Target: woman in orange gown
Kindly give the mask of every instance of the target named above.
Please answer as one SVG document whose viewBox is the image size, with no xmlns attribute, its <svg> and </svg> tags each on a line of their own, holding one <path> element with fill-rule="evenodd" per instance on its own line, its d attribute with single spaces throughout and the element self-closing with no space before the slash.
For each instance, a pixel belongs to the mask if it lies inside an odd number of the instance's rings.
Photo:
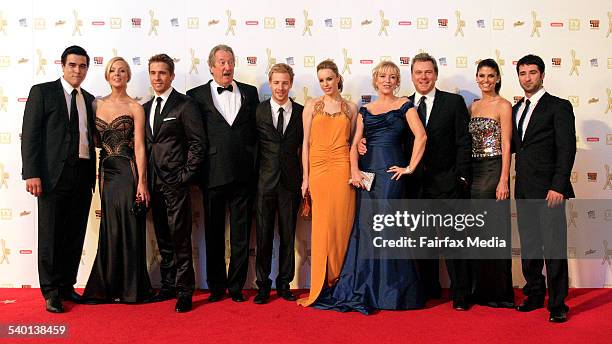
<svg viewBox="0 0 612 344">
<path fill-rule="evenodd" d="M 355 191 L 349 182 L 351 175 L 349 150 L 351 138 L 355 128 L 357 109 L 356 105 L 343 99 L 340 94 L 342 90 L 342 78 L 339 73 L 337 65 L 332 60 L 324 60 L 317 67 L 317 74 L 320 86 L 324 93 L 322 97 L 307 102 L 303 112 L 304 141 L 302 154 L 303 170 L 302 195 L 310 193 L 312 201 L 311 268 L 311 288 L 309 297 L 298 300 L 298 305 L 309 306 L 316 300 L 322 289 L 333 285 L 337 279 L 341 270 L 355 214 Z"/>
</svg>

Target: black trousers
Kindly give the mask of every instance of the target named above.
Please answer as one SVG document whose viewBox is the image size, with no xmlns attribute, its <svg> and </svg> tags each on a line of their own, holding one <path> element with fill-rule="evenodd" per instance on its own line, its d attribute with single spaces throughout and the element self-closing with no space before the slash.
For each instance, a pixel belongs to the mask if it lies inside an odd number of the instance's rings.
<svg viewBox="0 0 612 344">
<path fill-rule="evenodd" d="M 229 184 L 204 190 L 204 204 L 206 211 L 205 235 L 206 247 L 207 284 L 212 293 L 221 293 L 228 289 L 230 294 L 234 295 L 241 292 L 245 284 L 248 270 L 249 244 L 251 225 L 253 194 L 253 185 L 249 183 L 234 182 Z M 225 228 L 226 208 L 229 208 L 230 220 L 230 255 L 229 270 L 226 274 L 225 251 Z"/>
<path fill-rule="evenodd" d="M 545 199 L 531 200 L 524 199 L 524 195 L 519 189 L 515 195 L 517 202 L 517 221 L 520 238 L 522 271 L 526 281 L 522 292 L 534 302 L 543 302 L 546 294 L 546 285 L 548 285 L 549 297 L 548 310 L 567 310 L 568 308 L 565 304 L 569 286 L 567 254 L 567 229 L 565 211 L 565 203 L 555 208 L 547 208 Z M 546 268 L 546 284 L 542 271 L 545 264 Z"/>
<path fill-rule="evenodd" d="M 71 291 L 75 284 L 82 253 L 92 196 L 92 189 L 90 183 L 93 172 L 89 160 L 79 160 L 70 164 L 66 163 L 63 169 L 57 184 L 53 190 L 43 190 L 43 194 L 38 197 L 38 263 L 39 279 L 42 295 L 47 298 Z"/>
<path fill-rule="evenodd" d="M 257 284 L 261 290 L 270 291 L 271 287 L 271 281 L 269 277 L 271 270 L 273 242 L 276 215 L 278 214 L 279 248 L 279 272 L 276 279 L 276 290 L 289 289 L 289 284 L 293 280 L 295 271 L 295 254 L 294 249 L 296 222 L 301 199 L 300 193 L 287 190 L 284 186 L 278 185 L 275 191 L 267 192 L 258 192 L 256 199 L 256 241 L 257 245 L 256 266 Z"/>
<path fill-rule="evenodd" d="M 153 188 L 151 195 L 153 220 L 157 242 L 161 257 L 160 269 L 163 291 L 172 292 L 176 291 L 179 296 L 191 296 L 195 288 L 195 276 L 193 267 L 191 234 L 192 230 L 192 217 L 189 185 L 173 186 L 159 184 Z"/>
</svg>

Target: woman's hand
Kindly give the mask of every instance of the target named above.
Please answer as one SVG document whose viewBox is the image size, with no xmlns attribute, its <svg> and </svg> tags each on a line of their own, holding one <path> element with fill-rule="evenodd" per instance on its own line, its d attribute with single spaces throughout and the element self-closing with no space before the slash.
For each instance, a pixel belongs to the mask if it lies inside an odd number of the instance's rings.
<svg viewBox="0 0 612 344">
<path fill-rule="evenodd" d="M 399 180 L 403 175 L 407 175 L 412 173 L 410 166 L 403 168 L 405 167 L 391 166 L 387 171 L 387 172 L 391 172 L 395 174 L 390 178 L 393 180 Z"/>
<path fill-rule="evenodd" d="M 302 182 L 301 190 L 302 194 L 302 198 L 304 198 L 309 192 L 309 186 L 308 179 L 306 178 L 304 178 Z"/>
<path fill-rule="evenodd" d="M 150 200 L 150 195 L 147 187 L 145 183 L 138 183 L 136 195 L 136 201 L 139 202 L 145 202 L 145 203 L 148 208 Z"/>
<path fill-rule="evenodd" d="M 367 178 L 365 174 L 361 171 L 357 169 L 358 170 L 353 170 L 351 174 L 351 179 L 349 179 L 349 183 L 355 187 L 365 189 L 365 186 L 362 180 Z"/>
<path fill-rule="evenodd" d="M 496 189 L 496 199 L 499 200 L 504 200 L 509 198 L 509 190 L 507 182 L 499 182 Z"/>
</svg>

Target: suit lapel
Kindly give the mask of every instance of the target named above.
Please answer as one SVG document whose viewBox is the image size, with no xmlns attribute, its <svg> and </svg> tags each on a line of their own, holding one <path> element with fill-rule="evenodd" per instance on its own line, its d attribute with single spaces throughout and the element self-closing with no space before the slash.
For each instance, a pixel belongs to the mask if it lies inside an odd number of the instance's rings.
<svg viewBox="0 0 612 344">
<path fill-rule="evenodd" d="M 292 103 L 292 109 L 291 114 L 288 125 L 284 132 L 284 136 L 285 136 L 296 126 L 298 121 L 301 120 L 300 115 L 296 112 L 296 108 L 295 103 L 291 98 L 289 99 Z"/>
<path fill-rule="evenodd" d="M 69 119 L 68 106 L 65 99 L 66 99 L 64 90 L 61 82 L 59 78 L 56 82 L 57 86 L 56 88 L 57 92 L 57 96 L 54 98 L 60 100 L 60 107 L 62 112 L 62 116 L 66 121 L 65 123 L 67 127 L 69 124 Z"/>
<path fill-rule="evenodd" d="M 526 142 L 529 138 L 530 135 L 533 131 L 533 127 L 537 125 L 541 115 L 546 111 L 547 105 L 548 93 L 544 93 L 537 103 L 532 113 L 526 128 L 525 127 L 525 132 L 523 136 L 523 142 Z"/>
<path fill-rule="evenodd" d="M 433 105 L 429 117 L 425 126 L 426 128 L 430 126 L 433 120 L 434 123 L 438 118 L 439 116 L 438 114 L 440 109 L 444 108 L 444 101 L 445 103 L 444 95 L 442 92 L 436 89 L 436 93 L 435 93 Z"/>
<path fill-rule="evenodd" d="M 145 114 L 145 127 L 146 135 L 149 140 L 152 140 L 153 136 L 150 123 L 150 112 L 154 97 L 152 99 L 144 104 L 143 107 Z"/>
<path fill-rule="evenodd" d="M 265 123 L 270 126 L 269 127 L 271 131 L 275 132 L 275 136 L 279 137 L 278 133 L 274 125 L 272 111 L 271 103 L 271 99 L 269 99 L 265 102 L 264 102 L 262 110 L 263 110 L 265 115 L 264 114 Z"/>
<path fill-rule="evenodd" d="M 208 105 L 212 113 L 218 116 L 225 124 L 229 126 L 229 124 L 224 117 L 219 111 L 216 107 L 211 93 L 211 85 L 212 81 L 211 79 L 208 83 L 207 82 L 203 88 L 202 86 L 202 96 L 204 100 L 204 103 Z"/>
<path fill-rule="evenodd" d="M 525 98 L 523 97 L 518 103 L 513 106 L 512 113 L 512 119 L 513 127 L 512 134 L 514 138 L 514 140 L 520 144 L 522 144 L 522 139 L 518 134 L 518 130 L 516 117 L 517 113 L 523 102 Z"/>
<path fill-rule="evenodd" d="M 163 123 L 163 119 L 167 117 L 169 112 L 173 109 L 177 101 L 176 91 L 173 89 L 168 98 L 162 109 L 161 113 L 162 121 L 160 121 L 154 129 L 154 137 L 157 137 L 161 129 Z"/>
<path fill-rule="evenodd" d="M 234 80 L 235 81 L 237 86 L 240 91 L 241 103 L 240 109 L 239 109 L 235 119 L 234 122 L 235 123 L 242 120 L 242 116 L 243 117 L 249 114 L 245 111 L 248 105 L 247 103 L 246 92 L 243 84 L 238 82 Z"/>
</svg>

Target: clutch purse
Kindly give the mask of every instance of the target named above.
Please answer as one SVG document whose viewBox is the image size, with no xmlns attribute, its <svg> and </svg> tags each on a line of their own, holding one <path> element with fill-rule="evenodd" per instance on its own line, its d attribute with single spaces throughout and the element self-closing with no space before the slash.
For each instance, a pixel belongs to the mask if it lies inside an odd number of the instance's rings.
<svg viewBox="0 0 612 344">
<path fill-rule="evenodd" d="M 310 194 L 308 193 L 303 197 L 302 204 L 302 210 L 300 214 L 303 218 L 310 219 L 312 215 L 311 212 L 311 207 L 312 207 Z"/>
<path fill-rule="evenodd" d="M 365 177 L 362 181 L 362 182 L 364 185 L 366 190 L 369 191 L 371 190 L 371 187 L 375 177 L 375 173 L 369 172 L 362 172 L 365 176 Z"/>
<path fill-rule="evenodd" d="M 145 202 L 134 201 L 133 206 L 132 204 L 131 212 L 138 217 L 142 217 L 146 216 L 148 209 Z"/>
</svg>

